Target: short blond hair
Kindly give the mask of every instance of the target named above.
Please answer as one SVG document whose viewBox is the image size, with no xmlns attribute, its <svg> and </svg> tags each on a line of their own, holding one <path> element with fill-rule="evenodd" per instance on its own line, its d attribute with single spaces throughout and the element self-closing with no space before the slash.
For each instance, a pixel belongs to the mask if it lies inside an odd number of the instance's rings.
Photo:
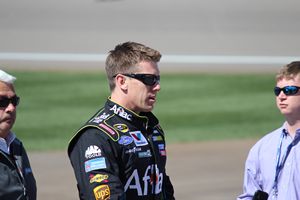
<svg viewBox="0 0 300 200">
<path fill-rule="evenodd" d="M 284 79 L 293 79 L 298 75 L 300 74 L 300 61 L 294 61 L 282 67 L 276 76 L 276 80 L 278 81 Z"/>
<path fill-rule="evenodd" d="M 106 65 L 105 67 L 109 83 L 110 91 L 114 90 L 115 86 L 114 76 L 117 74 L 122 73 L 133 73 L 139 63 L 143 61 L 151 62 L 155 62 L 156 63 L 160 61 L 161 56 L 160 52 L 144 45 L 139 43 L 133 42 L 126 42 L 116 46 L 113 50 L 110 51 L 108 56 L 106 60 Z"/>
</svg>

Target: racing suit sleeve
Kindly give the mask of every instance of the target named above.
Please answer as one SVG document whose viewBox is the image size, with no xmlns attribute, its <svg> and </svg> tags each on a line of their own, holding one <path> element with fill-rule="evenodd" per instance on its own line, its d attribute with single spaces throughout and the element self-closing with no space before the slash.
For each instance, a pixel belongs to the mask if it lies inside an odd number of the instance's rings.
<svg viewBox="0 0 300 200">
<path fill-rule="evenodd" d="M 118 159 L 116 146 L 115 146 L 113 141 L 107 137 L 105 133 L 95 128 L 90 128 L 85 130 L 77 140 L 69 154 L 70 158 L 74 171 L 77 182 L 77 186 L 79 191 L 79 195 L 81 200 L 96 200 L 105 199 L 118 200 L 125 199 L 124 187 L 120 179 Z"/>
<path fill-rule="evenodd" d="M 166 200 L 175 200 L 174 193 L 174 189 L 172 184 L 168 175 L 165 175 L 164 180 L 165 180 L 164 185 L 164 195 Z"/>
</svg>

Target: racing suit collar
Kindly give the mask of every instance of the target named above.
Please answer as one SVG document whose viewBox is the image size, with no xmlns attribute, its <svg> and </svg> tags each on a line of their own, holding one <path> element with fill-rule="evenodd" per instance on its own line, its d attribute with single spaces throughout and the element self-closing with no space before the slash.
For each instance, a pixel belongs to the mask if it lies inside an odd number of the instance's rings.
<svg viewBox="0 0 300 200">
<path fill-rule="evenodd" d="M 151 127 L 158 125 L 158 119 L 150 112 L 144 112 L 139 115 L 136 113 L 114 102 L 109 98 L 108 99 L 105 106 L 105 107 L 115 114 L 129 121 L 131 121 L 135 124 L 138 124 L 144 127 L 153 126 Z"/>
</svg>

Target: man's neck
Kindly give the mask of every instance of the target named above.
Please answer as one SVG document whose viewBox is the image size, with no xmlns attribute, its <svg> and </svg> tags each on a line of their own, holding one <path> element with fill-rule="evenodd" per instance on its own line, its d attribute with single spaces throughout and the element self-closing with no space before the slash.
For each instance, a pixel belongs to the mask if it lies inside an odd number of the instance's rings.
<svg viewBox="0 0 300 200">
<path fill-rule="evenodd" d="M 0 138 L 4 138 L 4 139 L 9 135 L 10 131 L 2 131 L 4 130 L 0 131 Z"/>
<path fill-rule="evenodd" d="M 287 127 L 289 135 L 293 138 L 294 138 L 297 130 L 300 129 L 300 120 L 287 120 Z"/>
</svg>

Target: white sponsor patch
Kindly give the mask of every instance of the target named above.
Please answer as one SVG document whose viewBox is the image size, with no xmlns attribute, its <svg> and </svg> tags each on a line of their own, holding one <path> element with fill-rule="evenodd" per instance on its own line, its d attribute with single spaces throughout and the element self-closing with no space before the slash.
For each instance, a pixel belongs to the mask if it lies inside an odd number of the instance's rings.
<svg viewBox="0 0 300 200">
<path fill-rule="evenodd" d="M 92 122 L 96 123 L 100 123 L 101 122 L 109 117 L 109 114 L 106 114 L 105 112 L 100 116 L 98 116 L 94 118 Z"/>
<path fill-rule="evenodd" d="M 115 105 L 109 110 L 115 111 L 113 112 L 123 118 L 131 121 L 132 119 L 132 115 L 126 112 L 124 108 L 120 107 L 119 107 L 116 105 Z"/>
<path fill-rule="evenodd" d="M 163 173 L 160 172 L 158 167 L 156 166 L 158 165 L 149 165 L 146 169 L 144 173 L 142 172 L 139 173 L 137 169 L 134 170 L 129 178 L 128 178 L 124 188 L 125 192 L 128 190 L 132 190 L 136 191 L 137 195 L 140 196 L 145 196 L 151 194 L 158 194 L 162 191 L 163 179 Z"/>
<path fill-rule="evenodd" d="M 101 150 L 98 146 L 94 145 L 90 145 L 92 146 L 89 146 L 85 152 L 85 157 L 88 159 L 96 157 L 100 157 L 101 155 Z"/>
</svg>

